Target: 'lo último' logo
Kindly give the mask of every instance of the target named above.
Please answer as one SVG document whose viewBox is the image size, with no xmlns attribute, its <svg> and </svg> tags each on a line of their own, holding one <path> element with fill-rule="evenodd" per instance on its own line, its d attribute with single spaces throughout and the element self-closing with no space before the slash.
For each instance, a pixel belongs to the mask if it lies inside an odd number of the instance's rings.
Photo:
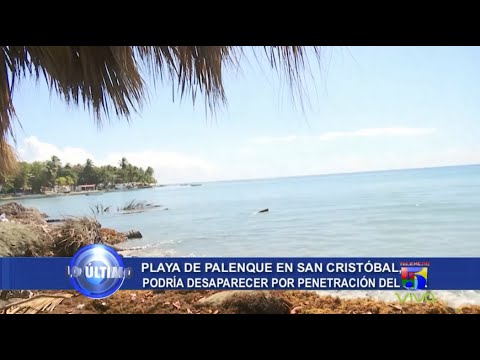
<svg viewBox="0 0 480 360">
<path fill-rule="evenodd" d="M 79 249 L 72 258 L 70 264 L 67 268 L 67 272 L 73 286 L 78 292 L 87 297 L 95 299 L 101 299 L 110 296 L 118 290 L 122 286 L 124 279 L 131 277 L 131 268 L 124 268 L 122 259 L 113 249 L 102 244 L 91 244 Z"/>
</svg>

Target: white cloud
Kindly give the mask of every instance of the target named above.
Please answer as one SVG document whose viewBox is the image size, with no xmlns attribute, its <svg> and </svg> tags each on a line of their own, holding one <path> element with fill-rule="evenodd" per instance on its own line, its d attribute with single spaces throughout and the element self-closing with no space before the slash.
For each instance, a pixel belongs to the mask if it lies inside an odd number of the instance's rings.
<svg viewBox="0 0 480 360">
<path fill-rule="evenodd" d="M 126 153 L 116 152 L 108 153 L 104 160 L 97 163 L 104 164 L 117 165 L 122 157 L 126 157 L 130 163 L 143 167 L 151 166 L 154 169 L 156 178 L 162 183 L 167 182 L 171 183 L 193 181 L 203 181 L 214 180 L 220 172 L 216 166 L 209 162 L 201 158 L 187 154 L 176 152 L 168 152 L 152 150 L 147 150 L 136 152 L 124 152 Z"/>
<path fill-rule="evenodd" d="M 436 129 L 430 128 L 419 128 L 397 127 L 392 127 L 388 128 L 374 128 L 351 131 L 328 132 L 318 135 L 295 135 L 279 137 L 270 137 L 268 136 L 249 139 L 249 143 L 260 144 L 284 144 L 296 142 L 313 141 L 315 142 L 320 141 L 329 141 L 341 138 L 375 137 L 400 136 L 413 136 L 428 135 L 434 133 Z"/>
<path fill-rule="evenodd" d="M 456 147 L 432 148 L 424 146 L 415 150 L 403 147 L 397 148 L 387 148 L 383 151 L 371 151 L 356 147 L 339 151 L 335 148 L 321 149 L 320 142 L 315 142 L 305 148 L 302 143 L 293 142 L 283 150 L 275 147 L 264 148 L 255 144 L 247 144 L 235 153 L 223 152 L 214 154 L 215 164 L 201 157 L 180 152 L 162 151 L 155 149 L 149 149 L 129 152 L 113 151 L 101 156 L 89 152 L 81 148 L 66 147 L 61 148 L 31 136 L 22 142 L 18 150 L 24 161 L 48 160 L 52 155 L 56 155 L 65 163 L 84 163 L 87 158 L 91 158 L 97 166 L 109 164 L 116 166 L 122 157 L 126 157 L 131 163 L 145 168 L 149 166 L 154 168 L 156 177 L 160 183 L 177 183 L 195 181 L 256 178 L 334 173 L 452 165 L 480 163 L 480 148 L 461 145 Z M 387 129 L 369 129 L 354 131 L 355 136 L 380 136 L 380 134 L 396 134 L 400 136 L 417 135 L 431 133 L 425 129 L 400 128 L 389 128 Z M 343 136 L 347 132 L 334 132 L 315 136 L 316 141 L 326 141 Z M 322 135 L 325 140 L 317 140 Z M 216 162 L 222 167 L 216 166 Z"/>
<path fill-rule="evenodd" d="M 54 155 L 58 156 L 64 164 L 69 163 L 73 164 L 84 163 L 87 158 L 93 159 L 93 155 L 87 151 L 81 148 L 69 147 L 60 148 L 52 144 L 40 141 L 36 136 L 30 136 L 24 140 L 18 150 L 20 156 L 22 160 L 30 162 L 35 161 L 44 161 L 51 158 Z"/>
<path fill-rule="evenodd" d="M 112 165 L 117 166 L 122 157 L 126 157 L 129 162 L 137 166 L 145 168 L 150 166 L 155 170 L 155 175 L 159 182 L 164 183 L 214 180 L 220 173 L 217 167 L 204 159 L 184 153 L 153 150 L 147 150 L 135 152 L 110 152 L 102 157 L 96 156 L 82 148 L 68 147 L 60 148 L 52 144 L 40 141 L 36 136 L 32 136 L 25 139 L 19 147 L 18 150 L 21 159 L 25 161 L 44 161 L 50 159 L 52 155 L 58 156 L 63 164 L 69 163 L 74 164 L 80 163 L 83 164 L 88 157 L 97 165 Z"/>
</svg>

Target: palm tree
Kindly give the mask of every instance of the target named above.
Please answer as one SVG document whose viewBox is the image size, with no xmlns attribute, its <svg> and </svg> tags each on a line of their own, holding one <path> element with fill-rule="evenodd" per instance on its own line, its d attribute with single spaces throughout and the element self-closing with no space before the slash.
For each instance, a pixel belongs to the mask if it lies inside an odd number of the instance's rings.
<svg viewBox="0 0 480 360">
<path fill-rule="evenodd" d="M 51 162 L 54 167 L 54 168 L 58 170 L 62 165 L 61 166 L 61 161 L 57 156 L 53 155 L 51 158 L 50 162 Z"/>
<path fill-rule="evenodd" d="M 79 177 L 78 182 L 84 185 L 89 184 L 96 184 L 97 182 L 97 174 L 96 169 L 91 159 L 87 159 L 84 167 L 82 171 L 79 175 Z"/>
<path fill-rule="evenodd" d="M 28 187 L 28 183 L 32 175 L 31 176 L 30 164 L 29 164 L 25 162 L 20 162 L 18 167 L 16 176 L 13 183 L 15 188 L 24 190 Z"/>
<path fill-rule="evenodd" d="M 121 168 L 121 169 L 125 170 L 129 164 L 127 159 L 124 157 L 122 157 L 121 162 L 120 160 L 119 164 Z"/>
<path fill-rule="evenodd" d="M 49 179 L 49 185 L 53 187 L 55 184 L 55 180 L 58 174 L 58 172 L 61 167 L 61 162 L 59 158 L 57 156 L 53 155 L 51 158 L 51 160 L 47 161 L 46 165 L 47 167 Z"/>
<path fill-rule="evenodd" d="M 181 97 L 190 94 L 194 102 L 198 93 L 204 94 L 206 106 L 213 112 L 218 105 L 227 102 L 223 86 L 223 77 L 226 68 L 233 70 L 239 69 L 245 53 L 243 47 L 225 46 L 0 46 L 0 176 L 10 173 L 15 169 L 16 160 L 14 149 L 6 142 L 9 135 L 15 142 L 12 121 L 16 116 L 13 99 L 14 85 L 21 78 L 26 76 L 43 77 L 50 88 L 68 103 L 82 104 L 92 111 L 99 126 L 104 118 L 108 118 L 113 111 L 117 116 L 128 119 L 131 113 L 140 110 L 147 97 L 144 78 L 139 68 L 147 68 L 151 74 L 170 81 Z M 272 46 L 252 48 L 256 55 L 264 55 L 272 68 L 284 74 L 292 90 L 296 90 L 302 96 L 302 72 L 308 64 L 307 49 L 301 46 Z M 312 47 L 313 52 L 319 60 L 320 47 Z"/>
</svg>

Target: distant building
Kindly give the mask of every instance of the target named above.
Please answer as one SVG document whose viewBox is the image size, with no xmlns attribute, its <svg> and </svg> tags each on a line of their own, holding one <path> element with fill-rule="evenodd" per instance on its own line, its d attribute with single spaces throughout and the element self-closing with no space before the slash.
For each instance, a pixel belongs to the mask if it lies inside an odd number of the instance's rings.
<svg viewBox="0 0 480 360">
<path fill-rule="evenodd" d="M 61 186 L 57 185 L 53 188 L 53 192 L 58 193 L 69 193 L 73 190 L 73 186 L 67 185 L 65 185 Z"/>
<path fill-rule="evenodd" d="M 76 191 L 92 191 L 96 190 L 96 185 L 94 184 L 90 184 L 92 185 L 79 185 L 76 187 Z"/>
</svg>

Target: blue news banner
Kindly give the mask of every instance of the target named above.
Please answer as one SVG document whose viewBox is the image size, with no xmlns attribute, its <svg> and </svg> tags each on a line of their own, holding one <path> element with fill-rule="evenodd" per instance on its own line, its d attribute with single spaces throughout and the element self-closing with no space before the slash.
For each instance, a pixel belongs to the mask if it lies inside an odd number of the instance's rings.
<svg viewBox="0 0 480 360">
<path fill-rule="evenodd" d="M 256 289 L 260 290 L 279 289 L 316 290 L 392 290 L 396 289 L 425 290 L 480 290 L 480 258 L 121 258 L 123 269 L 116 269 L 114 274 L 106 267 L 89 261 L 83 271 L 87 278 L 105 278 L 121 275 L 122 280 L 118 287 L 125 290 L 180 289 Z M 75 288 L 72 279 L 79 270 L 72 267 L 72 258 L 50 258 L 0 258 L 0 289 L 7 290 L 29 289 L 34 290 L 67 290 Z"/>
</svg>

